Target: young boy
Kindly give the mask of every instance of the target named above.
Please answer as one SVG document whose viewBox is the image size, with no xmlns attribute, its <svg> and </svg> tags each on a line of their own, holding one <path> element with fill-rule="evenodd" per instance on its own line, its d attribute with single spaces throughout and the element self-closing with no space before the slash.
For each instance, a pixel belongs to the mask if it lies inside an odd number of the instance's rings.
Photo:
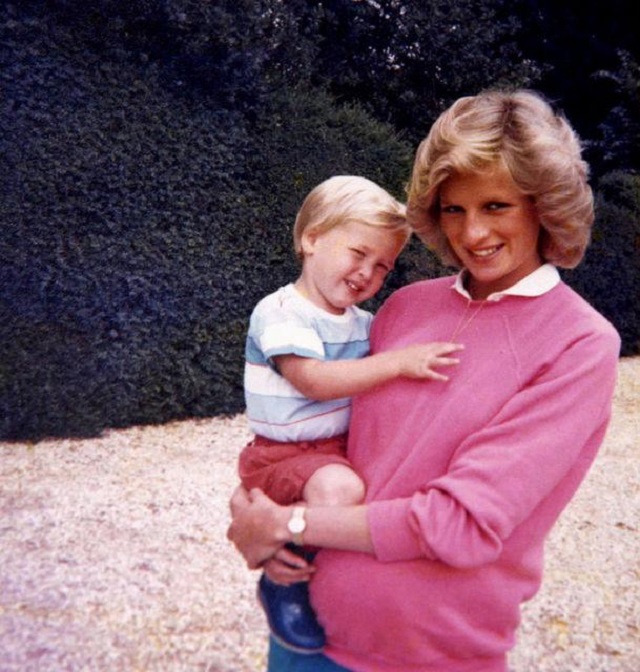
<svg viewBox="0 0 640 672">
<path fill-rule="evenodd" d="M 239 470 L 244 488 L 260 488 L 275 501 L 286 506 L 296 502 L 327 506 L 356 504 L 364 500 L 365 486 L 346 460 L 346 436 L 350 413 L 350 397 L 399 376 L 446 381 L 446 377 L 432 367 L 456 364 L 458 360 L 446 356 L 462 347 L 449 343 L 427 344 L 368 356 L 371 314 L 355 306 L 377 293 L 411 234 L 405 218 L 405 206 L 372 181 L 356 176 L 334 176 L 314 188 L 304 200 L 294 226 L 294 245 L 303 267 L 297 280 L 261 300 L 252 313 L 246 346 L 245 393 L 249 424 L 256 437 L 240 455 Z M 277 584 L 263 574 L 257 590 L 273 635 L 283 645 L 300 652 L 315 653 L 324 646 L 324 635 L 309 604 L 307 583 Z M 304 507 L 296 507 L 288 528 L 301 548 L 304 528 Z"/>
</svg>

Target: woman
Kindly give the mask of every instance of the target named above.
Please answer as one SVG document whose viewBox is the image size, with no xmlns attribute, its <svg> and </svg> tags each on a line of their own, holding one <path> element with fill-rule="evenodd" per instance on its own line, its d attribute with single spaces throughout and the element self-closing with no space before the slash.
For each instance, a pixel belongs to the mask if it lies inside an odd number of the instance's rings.
<svg viewBox="0 0 640 672">
<path fill-rule="evenodd" d="M 282 582 L 310 578 L 312 601 L 328 640 L 324 655 L 303 657 L 271 644 L 270 670 L 352 670 L 358 672 L 505 672 L 519 621 L 519 606 L 537 592 L 542 577 L 544 539 L 583 479 L 602 442 L 609 419 L 619 350 L 619 336 L 609 323 L 560 280 L 556 267 L 574 267 L 584 255 L 593 218 L 592 196 L 577 138 L 568 123 L 534 92 L 488 92 L 461 99 L 441 115 L 418 150 L 409 189 L 408 212 L 414 230 L 444 261 L 461 267 L 460 275 L 415 283 L 392 294 L 375 318 L 371 336 L 372 353 L 426 341 L 456 341 L 464 344 L 459 364 L 445 387 L 429 386 L 407 379 L 396 380 L 354 399 L 348 455 L 367 487 L 366 503 L 354 507 L 306 508 L 304 542 L 322 548 L 312 567 L 292 558 L 282 546 L 291 541 L 291 507 L 278 507 L 259 491 L 236 491 L 232 500 L 233 521 L 228 534 L 253 568 L 268 560 L 269 571 Z"/>
</svg>

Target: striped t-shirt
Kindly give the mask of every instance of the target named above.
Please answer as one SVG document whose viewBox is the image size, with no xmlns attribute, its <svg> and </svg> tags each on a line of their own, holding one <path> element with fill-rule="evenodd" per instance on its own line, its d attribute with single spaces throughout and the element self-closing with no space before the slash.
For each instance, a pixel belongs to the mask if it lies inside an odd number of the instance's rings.
<svg viewBox="0 0 640 672">
<path fill-rule="evenodd" d="M 334 315 L 314 305 L 289 284 L 261 300 L 252 313 L 246 344 L 245 355 L 246 359 L 244 381 L 246 406 L 250 429 L 255 433 L 273 440 L 286 442 L 327 438 L 346 432 L 348 428 L 351 402 L 349 398 L 321 401 L 308 399 L 276 371 L 273 360 L 274 356 L 289 354 L 323 360 L 354 359 L 366 356 L 369 350 L 368 337 L 372 314 L 355 306 L 350 307 L 341 315 Z"/>
</svg>

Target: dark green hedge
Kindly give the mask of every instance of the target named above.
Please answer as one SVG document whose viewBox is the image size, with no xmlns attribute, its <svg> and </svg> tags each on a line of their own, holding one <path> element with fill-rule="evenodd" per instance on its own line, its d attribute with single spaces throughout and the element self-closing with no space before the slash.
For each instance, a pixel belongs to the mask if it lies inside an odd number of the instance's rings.
<svg viewBox="0 0 640 672">
<path fill-rule="evenodd" d="M 409 148 L 358 109 L 337 109 L 325 95 L 295 92 L 275 98 L 251 119 L 213 104 L 210 99 L 180 95 L 153 65 L 141 63 L 123 53 L 99 57 L 53 25 L 37 20 L 3 23 L 2 86 L 5 97 L 1 116 L 3 193 L 0 205 L 0 437 L 7 439 L 35 439 L 47 436 L 94 435 L 107 428 L 242 411 L 243 350 L 247 316 L 258 297 L 293 278 L 298 270 L 291 248 L 290 231 L 297 208 L 309 188 L 331 174 L 353 172 L 379 180 L 391 189 L 399 189 L 408 167 Z"/>
<path fill-rule="evenodd" d="M 607 174 L 599 180 L 596 192 L 596 220 L 591 244 L 582 263 L 575 269 L 565 274 L 565 279 L 616 326 L 622 337 L 622 355 L 637 355 L 640 351 L 640 176 L 617 171 Z"/>
<path fill-rule="evenodd" d="M 314 185 L 333 174 L 353 173 L 368 176 L 401 197 L 413 149 L 357 107 L 343 107 L 320 91 L 276 85 L 269 95 L 247 106 L 229 106 L 230 86 L 226 81 L 222 98 L 210 95 L 217 82 L 210 78 L 205 94 L 182 89 L 175 77 L 176 65 L 141 57 L 141 51 L 105 47 L 99 25 L 90 37 L 55 22 L 44 13 L 17 15 L 0 10 L 0 171 L 0 439 L 33 440 L 49 436 L 93 436 L 108 428 L 243 411 L 242 378 L 244 338 L 248 315 L 259 297 L 294 278 L 298 270 L 291 248 L 291 226 L 300 201 Z M 627 175 L 611 175 L 601 181 L 595 241 L 583 266 L 566 277 L 620 328 L 627 353 L 638 353 L 638 181 Z M 415 242 L 401 258 L 385 292 L 417 278 L 444 270 Z"/>
</svg>

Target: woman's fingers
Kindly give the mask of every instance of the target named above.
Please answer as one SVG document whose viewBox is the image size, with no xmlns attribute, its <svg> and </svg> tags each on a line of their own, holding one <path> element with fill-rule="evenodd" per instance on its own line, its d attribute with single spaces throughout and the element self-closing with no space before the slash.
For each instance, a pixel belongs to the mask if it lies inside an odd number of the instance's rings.
<svg viewBox="0 0 640 672">
<path fill-rule="evenodd" d="M 264 570 L 268 577 L 274 582 L 286 585 L 303 581 L 308 581 L 315 570 L 313 566 L 298 555 L 284 548 L 282 548 L 270 559 L 264 563 Z"/>
</svg>

